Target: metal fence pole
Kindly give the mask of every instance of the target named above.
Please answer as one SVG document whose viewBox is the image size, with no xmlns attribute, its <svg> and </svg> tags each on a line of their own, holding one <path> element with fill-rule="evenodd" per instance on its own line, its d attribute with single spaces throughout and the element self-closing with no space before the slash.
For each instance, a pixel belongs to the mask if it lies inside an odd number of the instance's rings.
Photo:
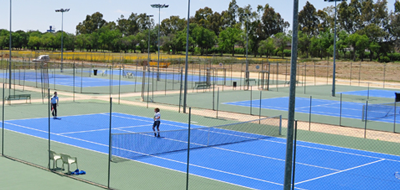
<svg viewBox="0 0 400 190">
<path fill-rule="evenodd" d="M 251 87 L 250 90 L 250 115 L 252 115 L 252 86 L 249 87 Z"/>
<path fill-rule="evenodd" d="M 186 179 L 186 190 L 190 189 L 189 188 L 189 172 L 190 160 L 189 162 L 190 154 L 190 139 L 191 123 L 191 107 L 189 107 L 189 111 L 188 128 L 188 141 L 187 145 L 188 143 L 187 158 L 187 162 Z"/>
<path fill-rule="evenodd" d="M 394 134 L 396 131 L 395 130 L 396 126 L 396 122 L 397 112 L 396 114 L 397 110 L 397 103 L 395 100 L 394 104 L 395 108 L 394 106 L 394 123 L 393 130 Z"/>
<path fill-rule="evenodd" d="M 259 104 L 260 102 L 259 111 L 259 125 L 260 123 L 261 116 L 262 102 L 262 89 L 260 92 L 260 100 Z"/>
<path fill-rule="evenodd" d="M 218 119 L 218 115 L 219 105 L 219 88 L 218 86 L 217 97 L 217 108 L 216 112 L 217 110 L 216 115 L 217 120 Z"/>
<path fill-rule="evenodd" d="M 50 133 L 51 135 L 50 131 L 51 133 L 50 126 L 50 113 L 51 109 L 50 98 L 50 88 L 48 88 L 48 156 L 49 154 L 48 161 L 48 168 L 51 169 L 50 166 L 50 152 L 51 148 L 50 141 Z"/>
<path fill-rule="evenodd" d="M 368 99 L 366 102 L 365 111 L 365 115 L 364 113 L 365 118 L 364 123 L 364 138 L 366 138 L 367 123 L 368 121 Z"/>
<path fill-rule="evenodd" d="M 5 84 L 3 81 L 3 88 L 2 103 L 2 156 L 4 156 L 4 123 L 5 117 L 4 119 L 5 104 L 4 106 L 5 102 Z"/>
<path fill-rule="evenodd" d="M 293 168 L 292 183 L 292 190 L 296 189 L 295 188 L 295 171 L 296 159 L 296 155 L 297 139 L 297 127 L 298 123 L 296 119 L 295 121 L 295 125 L 294 136 L 293 154 Z"/>
<path fill-rule="evenodd" d="M 112 137 L 111 133 L 112 127 L 112 97 L 110 97 L 110 110 L 109 127 L 109 148 L 108 165 L 108 189 L 110 189 L 110 180 L 111 164 L 112 147 Z"/>
<path fill-rule="evenodd" d="M 339 126 L 341 126 L 342 116 L 342 103 L 343 105 L 342 98 L 342 93 L 340 93 L 340 113 L 339 122 Z"/>
<path fill-rule="evenodd" d="M 309 130 L 310 132 L 311 124 L 311 120 L 312 114 L 311 116 L 312 112 L 312 96 L 310 96 L 310 101 L 309 116 Z"/>
</svg>

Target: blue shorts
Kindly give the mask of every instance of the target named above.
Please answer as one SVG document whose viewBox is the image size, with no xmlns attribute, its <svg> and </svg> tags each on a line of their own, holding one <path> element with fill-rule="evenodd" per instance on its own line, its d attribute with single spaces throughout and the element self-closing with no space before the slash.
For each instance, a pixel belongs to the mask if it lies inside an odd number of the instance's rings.
<svg viewBox="0 0 400 190">
<path fill-rule="evenodd" d="M 153 129 L 155 127 L 159 128 L 160 124 L 160 121 L 154 121 L 153 125 Z"/>
</svg>

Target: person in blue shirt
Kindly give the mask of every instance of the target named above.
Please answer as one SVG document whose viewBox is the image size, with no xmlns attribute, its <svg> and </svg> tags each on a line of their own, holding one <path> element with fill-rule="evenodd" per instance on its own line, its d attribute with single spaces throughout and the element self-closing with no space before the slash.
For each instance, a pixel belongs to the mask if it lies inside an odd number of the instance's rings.
<svg viewBox="0 0 400 190">
<path fill-rule="evenodd" d="M 59 101 L 59 97 L 57 96 L 57 92 L 54 92 L 54 95 L 51 99 L 51 107 L 53 118 L 57 118 L 57 108 Z"/>
<path fill-rule="evenodd" d="M 152 128 L 154 132 L 154 136 L 156 137 L 160 137 L 160 132 L 159 128 L 160 124 L 160 119 L 161 115 L 160 114 L 160 110 L 159 108 L 155 108 L 154 112 L 155 111 L 154 119 L 153 128 Z M 157 129 L 158 135 L 155 131 L 155 127 L 157 127 Z"/>
</svg>

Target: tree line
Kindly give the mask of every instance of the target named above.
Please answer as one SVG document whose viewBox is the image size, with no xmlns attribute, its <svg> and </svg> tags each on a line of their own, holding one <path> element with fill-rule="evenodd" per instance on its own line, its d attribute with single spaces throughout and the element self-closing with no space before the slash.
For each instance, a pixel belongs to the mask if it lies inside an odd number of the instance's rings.
<svg viewBox="0 0 400 190">
<path fill-rule="evenodd" d="M 207 7 L 198 10 L 189 20 L 189 45 L 191 54 L 207 55 L 212 54 L 229 54 L 233 56 L 237 54 L 244 54 L 247 46 L 249 54 L 255 56 L 290 56 L 290 48 L 292 37 L 289 23 L 282 18 L 269 4 L 259 5 L 254 8 L 249 5 L 242 7 L 237 6 L 236 0 L 232 0 L 228 5 L 228 9 L 219 13 Z M 143 13 L 132 13 L 126 18 L 122 15 L 115 21 L 107 21 L 103 19 L 103 14 L 96 12 L 91 15 L 87 15 L 85 19 L 77 25 L 75 34 L 64 33 L 64 46 L 65 50 L 128 52 L 147 52 L 149 43 L 152 52 L 157 50 L 158 31 L 160 31 L 160 48 L 165 52 L 176 54 L 186 50 L 186 42 L 187 20 L 178 16 L 172 16 L 161 21 L 161 25 L 155 24 L 154 19 Z M 393 11 L 388 12 L 387 0 L 351 0 L 348 4 L 345 0 L 337 5 L 337 22 L 336 20 L 337 40 L 336 44 L 338 57 L 355 60 L 362 60 L 366 59 L 383 61 L 400 56 L 395 53 L 399 47 L 400 27 L 400 2 L 396 0 Z M 334 6 L 330 5 L 319 11 L 308 1 L 299 14 L 298 55 L 304 58 L 315 57 L 322 58 L 331 56 L 333 51 L 335 24 Z M 19 31 L 12 32 L 12 49 L 23 49 L 57 51 L 61 46 L 61 31 L 54 33 L 42 33 L 38 31 Z M 9 30 L 0 29 L 0 49 L 9 49 Z"/>
</svg>

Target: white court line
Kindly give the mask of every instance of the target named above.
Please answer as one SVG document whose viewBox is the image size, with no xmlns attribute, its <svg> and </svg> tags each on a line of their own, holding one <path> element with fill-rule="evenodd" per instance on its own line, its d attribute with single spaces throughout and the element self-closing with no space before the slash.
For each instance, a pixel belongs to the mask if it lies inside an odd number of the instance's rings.
<svg viewBox="0 0 400 190">
<path fill-rule="evenodd" d="M 276 185 L 283 186 L 283 184 L 278 183 L 261 179 L 256 178 L 243 175 L 225 171 L 207 167 L 198 165 L 196 164 L 190 164 L 188 165 L 200 168 L 226 174 L 249 179 L 259 181 Z M 119 149 L 124 151 L 131 152 L 136 154 L 140 154 L 152 157 L 169 161 L 181 164 L 187 165 L 187 163 L 171 159 L 153 155 L 145 154 L 143 153 L 130 150 L 118 148 Z M 296 189 L 305 190 L 305 189 L 295 187 Z M 180 141 L 176 140 L 172 139 L 172 140 L 180 142 Z M 181 141 L 181 142 L 188 143 L 185 141 Z M 137 160 L 131 159 L 132 160 L 136 161 Z M 168 138 L 163 138 L 166 139 Z M 213 148 L 215 147 L 210 147 Z M 237 185 L 236 183 L 235 185 Z M 241 186 L 240 184 L 239 186 Z"/>
<path fill-rule="evenodd" d="M 378 162 L 384 161 L 386 159 L 383 159 L 379 160 L 372 162 L 361 165 L 354 167 L 343 170 L 329 174 L 321 176 L 307 180 L 302 181 L 297 183 L 294 184 L 296 185 L 301 184 L 307 182 L 313 181 L 319 179 L 330 176 L 340 173 L 348 171 L 362 167 L 369 165 L 374 164 Z"/>
<path fill-rule="evenodd" d="M 347 152 L 335 150 L 328 149 L 315 147 L 310 146 L 302 145 L 297 144 L 297 146 L 308 148 L 312 149 L 325 151 L 337 153 L 350 155 L 355 156 L 363 157 L 367 158 L 380 159 L 388 160 L 386 161 L 400 162 L 400 160 L 396 160 L 384 158 L 379 157 L 371 156 L 360 154 Z M 271 140 L 263 139 L 261 139 L 259 140 L 266 141 L 282 144 L 286 144 L 286 142 L 275 141 Z M 337 147 L 338 148 L 354 150 L 358 150 L 359 149 L 353 149 L 341 147 Z M 332 145 L 319 144 L 322 145 L 327 146 L 332 146 Z M 301 141 L 301 142 L 310 143 L 310 142 Z M 359 151 L 362 151 L 369 152 L 364 150 L 359 150 Z M 319 143 L 311 143 L 313 144 L 317 144 Z M 379 154 L 384 154 L 382 153 L 376 153 Z M 375 153 L 377 152 L 373 152 L 371 153 Z M 397 156 L 399 155 L 395 155 L 393 156 Z M 337 146 L 334 146 L 335 147 Z"/>
</svg>

